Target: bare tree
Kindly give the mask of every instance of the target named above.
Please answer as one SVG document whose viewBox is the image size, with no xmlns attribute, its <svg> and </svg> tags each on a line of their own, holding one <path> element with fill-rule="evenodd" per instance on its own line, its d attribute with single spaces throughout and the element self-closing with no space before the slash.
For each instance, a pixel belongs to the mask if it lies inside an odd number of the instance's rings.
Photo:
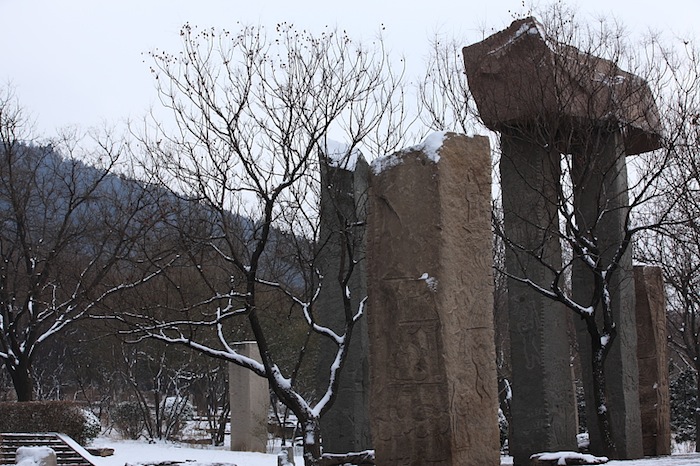
<svg viewBox="0 0 700 466">
<path fill-rule="evenodd" d="M 113 173 L 124 147 L 106 135 L 93 153 L 80 153 L 84 161 L 78 160 L 77 136 L 70 134 L 51 145 L 35 145 L 21 108 L 9 90 L 0 95 L 0 220 L 0 357 L 12 379 L 18 401 L 33 399 L 32 367 L 38 348 L 45 342 L 88 313 L 116 292 L 130 288 L 152 276 L 150 271 L 134 266 L 133 259 L 149 239 L 148 231 L 153 228 L 151 192 L 125 182 Z M 73 157 L 64 159 L 60 151 Z M 85 164 L 88 159 L 95 167 Z"/>
<path fill-rule="evenodd" d="M 239 31 L 198 30 L 188 24 L 182 28 L 183 50 L 176 54 L 153 52 L 153 70 L 162 103 L 174 112 L 174 130 L 161 122 L 146 127 L 143 139 L 147 170 L 180 199 L 182 221 L 179 228 L 182 244 L 209 292 L 207 297 L 182 307 L 179 315 L 127 314 L 121 316 L 136 335 L 186 347 L 240 365 L 267 379 L 273 394 L 295 414 L 303 430 L 305 465 L 316 465 L 322 462 L 319 419 L 332 405 L 354 327 L 364 312 L 364 299 L 357 308 L 337 310 L 345 315 L 343 328 L 337 331 L 319 324 L 315 317 L 331 310 L 314 308 L 319 280 L 312 265 L 318 226 L 319 163 L 324 163 L 328 136 L 347 142 L 349 155 L 360 143 L 370 148 L 369 153 L 387 153 L 397 145 L 404 131 L 401 77 L 394 72 L 380 38 L 369 50 L 346 35 L 329 29 L 317 35 L 280 23 L 272 33 L 257 27 L 241 27 Z M 280 308 L 286 308 L 289 328 L 301 319 L 306 331 L 332 343 L 334 355 L 328 385 L 313 401 L 297 388 L 297 366 L 282 365 L 283 354 L 304 354 L 305 342 L 278 350 L 265 316 L 278 315 Z M 235 335 L 230 332 L 242 320 L 259 347 L 261 362 L 244 356 L 234 350 Z"/>
</svg>

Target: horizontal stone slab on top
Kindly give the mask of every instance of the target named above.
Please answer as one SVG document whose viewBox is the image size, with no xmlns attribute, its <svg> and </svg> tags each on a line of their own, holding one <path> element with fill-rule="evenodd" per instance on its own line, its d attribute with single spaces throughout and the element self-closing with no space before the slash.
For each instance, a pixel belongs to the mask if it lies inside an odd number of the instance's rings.
<svg viewBox="0 0 700 466">
<path fill-rule="evenodd" d="M 554 125 L 570 128 L 584 127 L 594 122 L 620 124 L 625 136 L 625 153 L 630 155 L 659 149 L 662 131 L 658 110 L 652 93 L 646 81 L 638 76 L 622 70 L 613 62 L 583 52 L 571 46 L 561 44 L 546 35 L 543 26 L 534 18 L 530 17 L 515 21 L 506 29 L 462 50 L 470 89 L 483 122 L 492 130 L 499 130 L 504 127 L 527 124 Z"/>
</svg>

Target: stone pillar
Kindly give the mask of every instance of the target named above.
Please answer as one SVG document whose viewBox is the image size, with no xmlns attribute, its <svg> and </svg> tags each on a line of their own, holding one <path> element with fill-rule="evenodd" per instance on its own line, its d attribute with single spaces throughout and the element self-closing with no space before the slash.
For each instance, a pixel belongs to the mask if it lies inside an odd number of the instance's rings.
<svg viewBox="0 0 700 466">
<path fill-rule="evenodd" d="M 240 451 L 266 452 L 267 442 L 267 430 L 268 414 L 270 402 L 268 381 L 247 369 L 231 363 L 229 367 L 229 383 L 231 414 L 231 451 Z M 234 349 L 241 354 L 259 361 L 261 360 L 258 347 L 256 342 L 241 342 L 233 345 Z"/>
<path fill-rule="evenodd" d="M 624 156 L 656 150 L 661 146 L 662 128 L 653 93 L 644 79 L 620 69 L 619 64 L 558 43 L 534 17 L 515 20 L 508 28 L 462 50 L 470 89 L 484 125 L 493 130 L 508 132 L 510 128 L 527 127 L 542 140 L 542 147 L 553 148 L 573 160 L 572 175 L 577 227 L 594 232 L 603 262 L 608 261 L 625 233 L 627 211 L 627 185 Z M 613 436 L 619 450 L 616 454 L 619 458 L 630 459 L 639 457 L 642 451 L 639 409 L 634 298 L 630 253 L 628 252 L 615 272 L 612 294 L 614 313 L 618 336 L 607 358 L 606 369 Z M 597 408 L 593 402 L 590 339 L 584 327 L 579 326 L 577 331 L 587 397 L 587 413 L 592 449 L 600 451 L 601 441 L 595 420 Z M 581 263 L 574 263 L 572 273 L 572 292 L 574 302 L 590 304 L 594 285 L 593 277 Z M 568 189 L 562 189 L 560 197 L 549 200 L 564 207 L 572 206 Z M 538 225 L 539 219 L 532 217 L 531 225 Z"/>
<path fill-rule="evenodd" d="M 652 266 L 634 266 L 634 276 L 636 296 L 637 348 L 639 371 L 639 392 L 644 456 L 671 455 L 670 403 L 668 353 L 666 322 L 666 307 L 664 286 L 661 268 Z"/>
<path fill-rule="evenodd" d="M 318 256 L 318 266 L 323 276 L 323 283 L 315 305 L 317 320 L 323 325 L 331 328 L 340 334 L 344 333 L 346 311 L 353 315 L 357 312 L 361 301 L 367 296 L 367 284 L 365 266 L 365 225 L 369 167 L 363 156 L 356 150 L 345 154 L 348 148 L 334 147 L 339 152 L 332 153 L 327 157 L 328 165 L 322 168 L 321 177 L 320 249 Z M 325 413 L 321 420 L 324 452 L 343 453 L 371 449 L 371 439 L 369 417 L 369 378 L 367 318 L 362 318 L 354 326 L 349 350 L 340 378 L 337 397 L 330 410 Z M 322 397 L 328 386 L 331 366 L 336 354 L 337 346 L 327 341 L 322 341 L 317 372 L 318 395 Z M 349 308 L 345 309 L 345 292 L 349 292 Z M 347 286 L 342 284 L 353 265 Z"/>
<path fill-rule="evenodd" d="M 373 162 L 370 188 L 367 248 L 368 266 L 371 397 L 370 402 L 371 423 L 377 464 L 384 466 L 494 466 L 500 464 L 497 417 L 498 405 L 493 324 L 492 238 L 490 225 L 491 171 L 489 144 L 486 137 L 468 137 L 451 133 L 436 133 L 419 146 Z"/>
<path fill-rule="evenodd" d="M 602 265 L 606 266 L 623 240 L 629 207 L 624 147 L 620 131 L 603 127 L 592 129 L 579 139 L 586 144 L 573 149 L 572 181 L 574 188 L 574 203 L 578 227 L 596 236 Z M 610 408 L 613 439 L 617 450 L 617 459 L 635 459 L 643 456 L 638 386 L 637 343 L 635 308 L 635 293 L 630 246 L 626 252 L 619 262 L 610 285 L 613 318 L 616 323 L 617 336 L 607 357 L 605 367 L 608 401 Z M 590 336 L 582 320 L 577 319 L 577 332 L 586 400 L 586 415 L 590 440 L 591 453 L 599 455 L 611 455 L 604 451 L 602 439 L 596 420 L 597 409 L 592 392 L 593 383 Z M 572 291 L 574 300 L 579 303 L 590 303 L 596 286 L 594 274 L 579 261 L 575 261 L 572 274 Z"/>
<path fill-rule="evenodd" d="M 570 345 L 567 331 L 571 312 L 560 303 L 543 296 L 528 285 L 511 278 L 508 282 L 508 309 L 511 352 L 511 374 L 513 397 L 511 403 L 511 435 L 509 439 L 509 450 L 515 465 L 529 465 L 532 454 L 548 451 L 573 451 L 577 449 L 576 436 L 578 429 L 570 357 Z M 547 290 L 555 275 L 542 264 L 547 264 L 558 270 L 562 268 L 557 205 L 550 199 L 556 199 L 560 181 L 560 154 L 537 143 L 534 135 L 512 130 L 501 132 L 501 157 L 500 166 L 505 234 L 518 248 L 506 248 L 506 271 L 517 277 L 528 278 Z"/>
</svg>

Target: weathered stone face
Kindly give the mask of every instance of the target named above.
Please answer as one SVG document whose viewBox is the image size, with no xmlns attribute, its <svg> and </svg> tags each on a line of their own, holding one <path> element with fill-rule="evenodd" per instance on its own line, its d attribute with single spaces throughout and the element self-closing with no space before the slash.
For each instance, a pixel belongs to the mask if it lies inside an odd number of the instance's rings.
<svg viewBox="0 0 700 466">
<path fill-rule="evenodd" d="M 647 266 L 635 266 L 634 271 L 636 296 L 637 350 L 639 369 L 639 390 L 644 456 L 671 455 L 670 400 L 668 369 L 668 353 L 666 325 L 666 308 L 662 272 L 659 267 Z"/>
<path fill-rule="evenodd" d="M 426 142 L 421 148 L 409 149 L 372 165 L 375 175 L 371 178 L 367 240 L 368 268 L 371 396 L 370 403 L 372 430 L 377 463 L 383 466 L 430 465 L 500 465 L 497 417 L 498 405 L 492 311 L 493 304 L 492 249 L 490 223 L 491 169 L 488 139 L 484 137 L 473 138 L 447 133 L 439 149 Z"/>
<path fill-rule="evenodd" d="M 499 131 L 504 127 L 534 124 L 544 127 L 553 133 L 567 133 L 591 122 L 607 122 L 624 127 L 626 155 L 637 154 L 659 148 L 662 128 L 655 101 L 647 83 L 641 78 L 618 68 L 613 62 L 584 53 L 573 47 L 560 44 L 547 37 L 541 24 L 534 18 L 526 18 L 514 22 L 506 29 L 463 49 L 464 60 L 470 88 L 482 119 L 489 128 Z"/>
</svg>

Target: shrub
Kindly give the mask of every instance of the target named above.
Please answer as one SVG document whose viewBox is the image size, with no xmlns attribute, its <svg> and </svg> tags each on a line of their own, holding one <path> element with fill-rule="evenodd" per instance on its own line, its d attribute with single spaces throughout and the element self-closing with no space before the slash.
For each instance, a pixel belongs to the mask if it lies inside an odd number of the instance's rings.
<svg viewBox="0 0 700 466">
<path fill-rule="evenodd" d="M 143 409 L 138 401 L 125 401 L 119 403 L 112 409 L 110 413 L 115 429 L 119 432 L 122 437 L 135 440 L 140 437 L 145 427 L 145 423 Z"/>
<path fill-rule="evenodd" d="M 101 423 L 98 417 L 91 411 L 85 408 L 81 409 L 84 417 L 84 436 L 87 443 L 95 438 L 101 433 L 102 427 Z"/>
<path fill-rule="evenodd" d="M 187 421 L 192 419 L 195 413 L 195 409 L 186 397 L 175 396 L 171 396 L 164 399 L 161 405 L 162 427 L 162 432 L 158 433 L 159 438 L 165 438 L 171 440 L 176 438 L 183 430 Z"/>
<path fill-rule="evenodd" d="M 696 432 L 695 420 L 697 404 L 697 391 L 696 374 L 691 370 L 685 370 L 679 374 L 677 378 L 671 382 L 670 388 L 671 420 L 671 429 L 674 434 L 674 439 L 678 442 L 682 442 L 695 440 Z"/>
<path fill-rule="evenodd" d="M 0 432 L 18 432 L 22 433 L 43 432 L 59 432 L 69 436 L 82 445 L 85 445 L 99 434 L 100 430 L 99 420 L 91 413 L 83 408 L 77 403 L 64 401 L 33 401 L 29 402 L 0 402 Z"/>
</svg>

